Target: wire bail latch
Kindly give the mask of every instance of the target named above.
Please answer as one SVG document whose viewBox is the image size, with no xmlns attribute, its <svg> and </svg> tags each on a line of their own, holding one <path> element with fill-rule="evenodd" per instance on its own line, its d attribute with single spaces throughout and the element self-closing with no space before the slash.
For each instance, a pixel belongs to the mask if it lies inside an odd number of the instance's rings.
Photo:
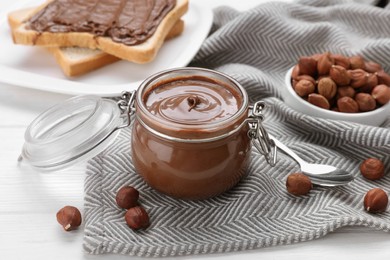
<svg viewBox="0 0 390 260">
<path fill-rule="evenodd" d="M 135 101 L 136 92 L 135 90 L 130 92 L 128 91 L 124 91 L 122 92 L 120 100 L 117 103 L 118 106 L 122 113 L 123 114 L 127 117 L 127 121 L 122 125 L 117 127 L 117 129 L 121 129 L 127 127 L 131 124 L 131 116 L 135 113 L 135 109 L 134 105 Z"/>
<path fill-rule="evenodd" d="M 259 153 L 263 155 L 268 163 L 272 166 L 276 166 L 277 152 L 277 148 L 274 141 L 270 138 L 266 130 L 262 124 L 264 117 L 263 111 L 266 106 L 264 101 L 258 101 L 252 106 L 250 106 L 251 110 L 251 113 L 248 118 L 248 123 L 249 127 L 248 134 L 249 138 L 251 139 L 253 144 L 259 152 Z"/>
</svg>

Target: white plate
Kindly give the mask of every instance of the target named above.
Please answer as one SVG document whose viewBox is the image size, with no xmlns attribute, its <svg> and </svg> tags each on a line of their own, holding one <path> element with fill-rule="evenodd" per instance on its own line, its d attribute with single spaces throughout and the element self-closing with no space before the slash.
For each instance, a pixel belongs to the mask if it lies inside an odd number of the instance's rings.
<svg viewBox="0 0 390 260">
<path fill-rule="evenodd" d="M 115 96 L 120 94 L 124 90 L 133 90 L 137 88 L 142 81 L 149 76 L 155 73 L 166 69 L 186 66 L 198 51 L 202 43 L 207 36 L 213 20 L 211 8 L 204 8 L 195 1 L 190 1 L 189 11 L 183 17 L 185 24 L 185 28 L 182 35 L 168 41 L 163 45 L 154 61 L 150 63 L 142 65 L 124 61 L 120 61 L 89 73 L 83 76 L 72 78 L 66 78 L 52 56 L 44 48 L 31 46 L 13 45 L 10 30 L 6 21 L 6 14 L 1 14 L 0 27 L 0 40 L 1 44 L 0 53 L 0 82 L 6 83 L 18 86 L 54 92 L 75 95 L 92 94 L 102 96 Z M 36 6 L 42 3 L 44 0 L 30 0 L 23 1 L 13 6 L 14 10 L 30 6 Z"/>
</svg>

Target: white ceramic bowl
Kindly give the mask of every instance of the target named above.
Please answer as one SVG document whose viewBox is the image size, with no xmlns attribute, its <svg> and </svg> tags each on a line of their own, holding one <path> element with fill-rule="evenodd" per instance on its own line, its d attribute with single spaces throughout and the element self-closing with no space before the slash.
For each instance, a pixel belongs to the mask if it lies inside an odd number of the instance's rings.
<svg viewBox="0 0 390 260">
<path fill-rule="evenodd" d="M 291 73 L 293 68 L 290 68 L 286 74 L 285 79 L 285 88 L 282 94 L 285 103 L 293 109 L 302 113 L 317 117 L 322 118 L 337 120 L 341 120 L 355 122 L 368 125 L 378 126 L 382 124 L 387 118 L 390 114 L 390 102 L 373 111 L 356 113 L 345 113 L 328 110 L 315 106 L 298 96 L 294 90 L 291 84 Z"/>
</svg>

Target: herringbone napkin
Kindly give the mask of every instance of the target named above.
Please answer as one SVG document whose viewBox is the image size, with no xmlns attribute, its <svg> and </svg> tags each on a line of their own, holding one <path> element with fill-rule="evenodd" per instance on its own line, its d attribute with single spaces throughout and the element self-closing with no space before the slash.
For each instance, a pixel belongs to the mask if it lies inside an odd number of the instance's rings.
<svg viewBox="0 0 390 260">
<path fill-rule="evenodd" d="M 390 70 L 390 11 L 370 6 L 354 4 L 339 4 L 326 6 L 325 1 L 312 1 L 316 6 L 287 3 L 267 3 L 243 13 L 227 8 L 216 8 L 213 29 L 192 64 L 222 71 L 236 78 L 248 91 L 251 101 L 264 100 L 269 104 L 265 124 L 270 132 L 310 162 L 328 163 L 354 173 L 357 179 L 347 186 L 334 188 L 315 187 L 307 196 L 295 197 L 286 192 L 285 183 L 287 175 L 300 169 L 292 159 L 280 153 L 276 167 L 272 168 L 253 150 L 249 175 L 233 189 L 215 198 L 202 201 L 180 201 L 158 193 L 146 185 L 136 173 L 131 163 L 129 130 L 124 130 L 110 148 L 89 162 L 85 186 L 85 231 L 84 250 L 90 254 L 115 253 L 142 256 L 171 256 L 236 251 L 300 242 L 319 238 L 343 226 L 364 226 L 390 232 L 390 210 L 381 214 L 369 214 L 364 211 L 362 202 L 365 192 L 372 188 L 380 187 L 390 193 L 390 119 L 381 127 L 374 127 L 353 123 L 320 119 L 298 113 L 286 106 L 280 97 L 284 74 L 297 60 L 298 56 L 327 51 L 348 55 L 361 54 L 366 58 L 383 64 L 386 71 Z M 116 207 L 114 198 L 117 190 L 125 184 L 130 184 L 141 190 L 140 202 L 150 214 L 151 225 L 148 229 L 135 232 L 125 226 L 124 212 Z M 387 166 L 385 178 L 379 181 L 369 181 L 361 177 L 358 168 L 361 161 L 369 157 L 381 158 Z"/>
</svg>

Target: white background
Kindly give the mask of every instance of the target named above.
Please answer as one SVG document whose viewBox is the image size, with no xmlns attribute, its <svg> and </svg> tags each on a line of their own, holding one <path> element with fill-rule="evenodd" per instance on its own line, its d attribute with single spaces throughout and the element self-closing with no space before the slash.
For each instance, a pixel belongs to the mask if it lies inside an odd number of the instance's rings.
<svg viewBox="0 0 390 260">
<path fill-rule="evenodd" d="M 130 257 L 114 255 L 93 256 L 85 255 L 82 250 L 83 234 L 83 227 L 74 232 L 64 232 L 57 223 L 55 214 L 61 207 L 68 204 L 76 206 L 83 210 L 83 199 L 84 165 L 78 166 L 61 173 L 51 174 L 44 174 L 36 172 L 25 166 L 18 166 L 17 159 L 23 143 L 23 136 L 26 126 L 41 112 L 47 108 L 69 97 L 69 96 L 1 84 L 0 82 L 0 252 L 0 260 L 17 259 L 34 259 L 38 260 L 55 259 L 100 259 L 104 258 L 115 259 L 126 259 Z M 184 257 L 174 259 L 263 259 L 344 259 L 390 259 L 390 235 L 386 233 L 366 228 L 344 228 L 317 240 L 291 245 L 274 247 L 236 253 L 213 255 Z M 232 6 L 241 10 L 249 8 L 265 0 L 191 0 L 202 2 L 206 8 L 211 8 L 223 4 Z M 0 1 L 0 13 L 17 1 Z"/>
</svg>

